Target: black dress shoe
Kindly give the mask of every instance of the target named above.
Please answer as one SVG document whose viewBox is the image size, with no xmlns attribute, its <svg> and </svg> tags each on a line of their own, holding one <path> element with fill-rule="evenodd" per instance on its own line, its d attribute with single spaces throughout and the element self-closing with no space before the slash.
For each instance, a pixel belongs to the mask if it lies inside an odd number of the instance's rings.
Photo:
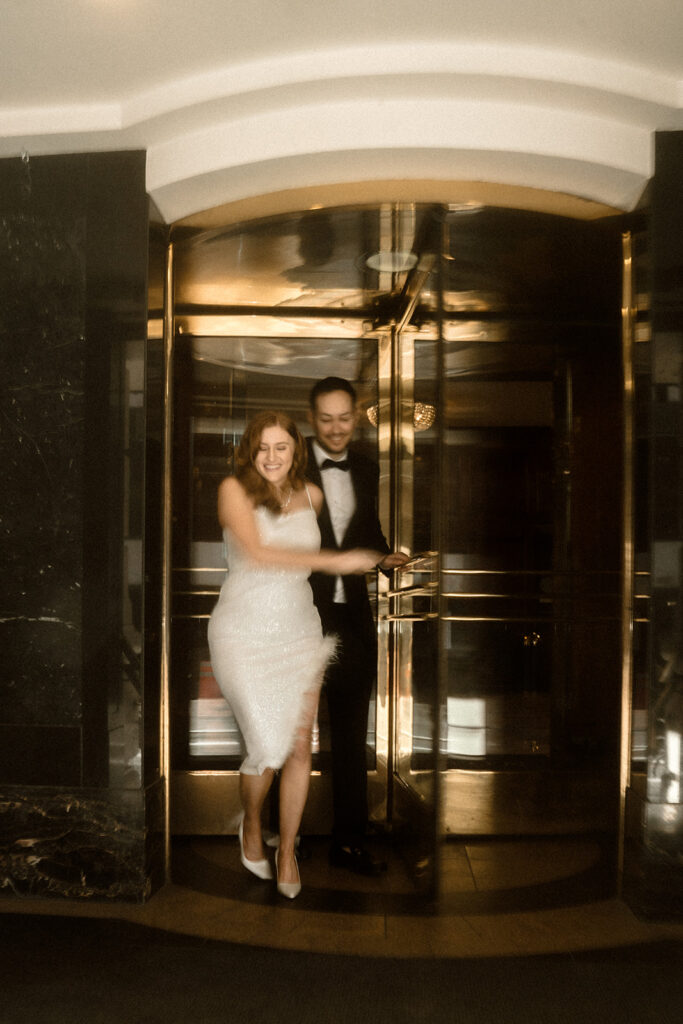
<svg viewBox="0 0 683 1024">
<path fill-rule="evenodd" d="M 374 858 L 366 848 L 353 845 L 339 844 L 333 844 L 330 849 L 329 860 L 331 865 L 349 870 L 358 874 L 370 877 L 377 877 L 387 870 L 387 864 Z"/>
<path fill-rule="evenodd" d="M 310 860 L 312 857 L 312 848 L 310 842 L 301 837 L 296 845 L 296 853 L 297 861 L 301 862 Z"/>
</svg>

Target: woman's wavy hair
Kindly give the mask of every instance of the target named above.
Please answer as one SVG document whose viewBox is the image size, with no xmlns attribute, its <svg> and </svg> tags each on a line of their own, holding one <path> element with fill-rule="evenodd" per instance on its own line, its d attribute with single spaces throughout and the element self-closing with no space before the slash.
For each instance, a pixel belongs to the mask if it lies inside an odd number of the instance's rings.
<svg viewBox="0 0 683 1024">
<path fill-rule="evenodd" d="M 248 424 L 242 437 L 235 455 L 235 475 L 257 506 L 264 506 L 274 512 L 281 512 L 280 505 L 269 484 L 256 470 L 254 463 L 264 429 L 273 426 L 279 426 L 289 434 L 294 441 L 293 461 L 288 476 L 289 483 L 296 492 L 304 486 L 307 457 L 306 441 L 293 420 L 286 414 L 280 411 L 270 410 L 256 415 Z"/>
</svg>

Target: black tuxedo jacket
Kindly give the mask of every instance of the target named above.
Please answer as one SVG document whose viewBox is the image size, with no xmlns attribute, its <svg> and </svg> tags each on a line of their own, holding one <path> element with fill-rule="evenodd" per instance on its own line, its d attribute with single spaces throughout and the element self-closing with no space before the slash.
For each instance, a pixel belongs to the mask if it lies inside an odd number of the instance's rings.
<svg viewBox="0 0 683 1024">
<path fill-rule="evenodd" d="M 328 549 L 345 550 L 358 547 L 376 550 L 385 554 L 389 552 L 389 547 L 382 531 L 377 512 L 377 499 L 379 472 L 377 464 L 354 450 L 348 449 L 349 472 L 355 494 L 356 508 L 341 544 L 337 544 L 326 503 L 324 503 L 318 520 L 321 533 L 321 546 Z M 361 575 L 343 576 L 347 604 L 370 629 L 374 630 L 365 577 Z M 313 573 L 310 578 L 315 602 L 321 616 L 323 627 L 327 628 L 327 611 L 332 608 L 336 577 L 327 574 Z M 324 490 L 319 469 L 312 448 L 312 438 L 307 440 L 308 448 L 307 478 Z"/>
</svg>

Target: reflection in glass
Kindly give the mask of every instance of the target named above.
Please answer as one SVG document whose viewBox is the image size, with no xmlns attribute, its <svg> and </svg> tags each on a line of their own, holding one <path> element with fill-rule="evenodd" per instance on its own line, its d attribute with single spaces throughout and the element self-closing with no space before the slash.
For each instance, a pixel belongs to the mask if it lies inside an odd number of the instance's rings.
<svg viewBox="0 0 683 1024">
<path fill-rule="evenodd" d="M 120 647 L 121 673 L 116 694 L 111 695 L 109 705 L 110 756 L 110 786 L 138 790 L 142 780 L 142 703 L 141 680 L 143 570 L 142 534 L 144 515 L 144 474 L 145 418 L 144 341 L 127 341 L 122 348 L 122 410 L 124 438 L 121 523 L 123 562 L 122 609 L 119 643 Z"/>
<path fill-rule="evenodd" d="M 379 273 L 366 263 L 366 257 L 377 251 L 380 243 L 380 214 L 377 208 L 312 211 L 275 217 L 196 235 L 189 244 L 178 246 L 176 303 L 181 307 L 187 304 L 207 306 L 251 305 L 289 307 L 310 306 L 351 308 L 364 305 L 368 296 L 378 291 Z"/>
<path fill-rule="evenodd" d="M 578 346 L 554 344 L 464 344 L 456 342 L 446 344 L 445 516 L 442 567 L 448 688 L 442 746 L 452 766 L 523 767 L 538 760 L 584 768 L 601 764 L 614 755 L 617 736 L 608 709 L 589 680 L 604 668 L 603 693 L 616 687 L 617 652 L 613 637 L 619 618 L 618 543 L 596 550 L 596 528 L 590 517 L 595 504 L 618 511 L 618 496 L 598 463 L 606 449 L 584 450 L 579 464 L 576 426 L 606 415 L 595 403 L 584 358 Z M 612 425 L 617 442 L 618 417 Z"/>
</svg>

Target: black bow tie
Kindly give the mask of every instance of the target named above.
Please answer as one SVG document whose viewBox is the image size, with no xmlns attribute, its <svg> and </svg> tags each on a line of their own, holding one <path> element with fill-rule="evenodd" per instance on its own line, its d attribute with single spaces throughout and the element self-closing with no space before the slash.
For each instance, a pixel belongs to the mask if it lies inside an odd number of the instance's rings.
<svg viewBox="0 0 683 1024">
<path fill-rule="evenodd" d="M 338 469 L 344 471 L 348 471 L 349 467 L 348 462 L 348 458 L 340 461 L 336 461 L 329 458 L 325 458 L 321 465 L 321 470 L 332 468 Z"/>
</svg>

